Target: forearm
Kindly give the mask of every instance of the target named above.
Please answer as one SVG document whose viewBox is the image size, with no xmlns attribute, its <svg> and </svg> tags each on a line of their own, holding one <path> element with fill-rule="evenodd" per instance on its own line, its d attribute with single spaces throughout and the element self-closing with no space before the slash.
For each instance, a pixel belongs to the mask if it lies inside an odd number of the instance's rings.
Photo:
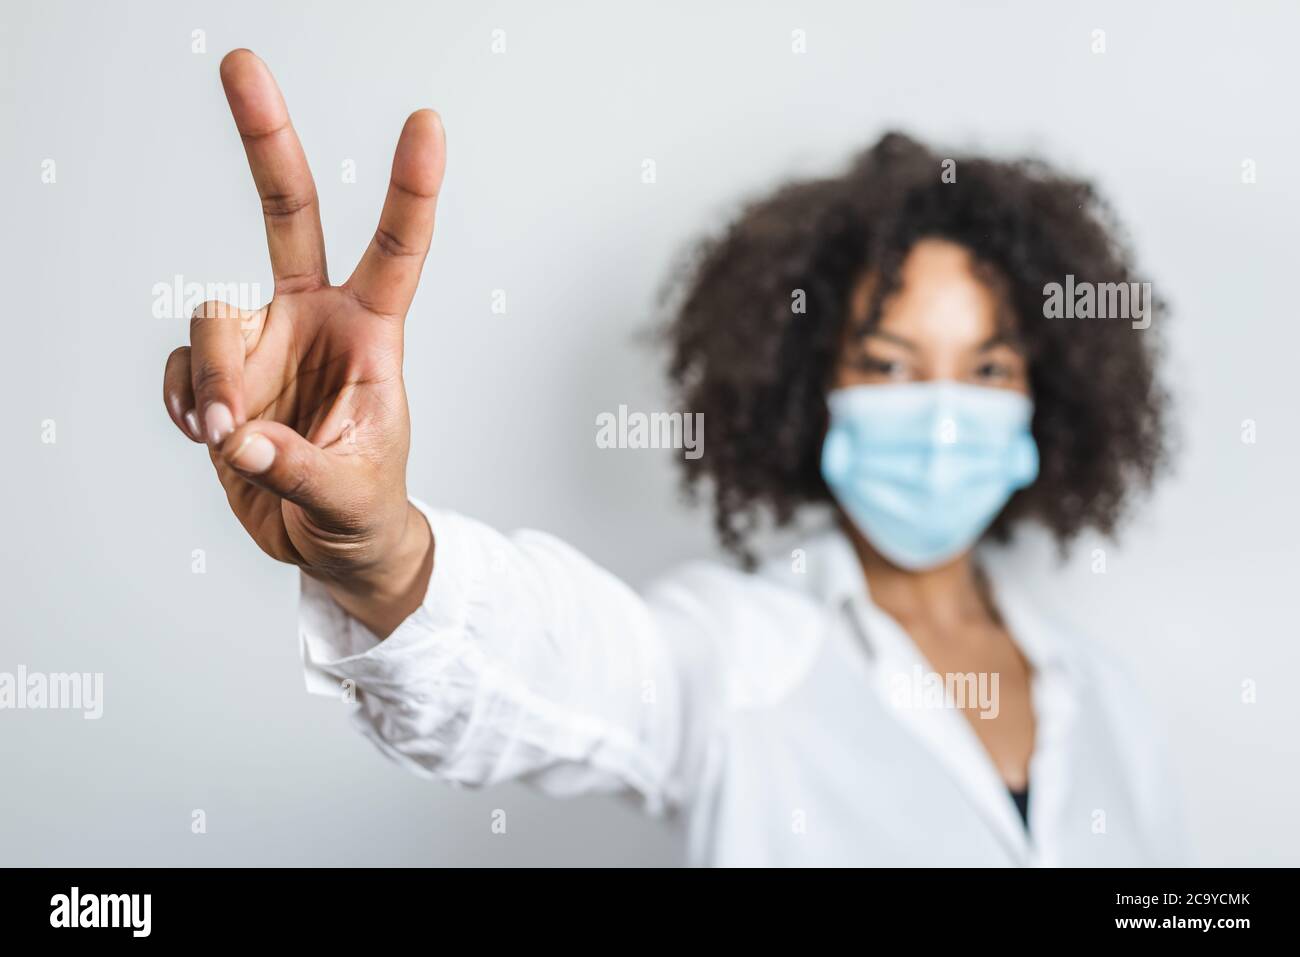
<svg viewBox="0 0 1300 957">
<path fill-rule="evenodd" d="M 419 575 L 423 600 L 409 615 L 365 623 L 381 642 L 355 628 L 357 613 L 341 601 L 374 603 L 375 591 L 401 592 L 390 587 L 332 590 L 318 578 L 305 577 L 300 628 L 310 691 L 336 695 L 340 686 L 352 688 L 358 706 L 353 718 L 382 751 L 412 770 L 471 786 L 523 778 L 554 794 L 635 790 L 654 808 L 682 800 L 687 737 L 705 733 L 708 723 L 686 700 L 688 686 L 673 638 L 698 648 L 693 630 L 675 616 L 663 631 L 651 606 L 626 585 L 559 540 L 533 531 L 504 536 L 479 522 L 445 511 L 423 511 L 436 544 L 436 572 Z"/>
</svg>

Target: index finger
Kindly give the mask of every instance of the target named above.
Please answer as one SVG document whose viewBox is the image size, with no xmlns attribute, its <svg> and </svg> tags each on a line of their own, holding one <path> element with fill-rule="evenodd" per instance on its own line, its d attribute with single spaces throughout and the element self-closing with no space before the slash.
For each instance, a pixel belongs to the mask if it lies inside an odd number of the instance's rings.
<svg viewBox="0 0 1300 957">
<path fill-rule="evenodd" d="M 263 210 L 271 263 L 277 291 L 289 288 L 310 288 L 328 283 L 324 245 L 316 189 L 302 146 L 292 125 L 281 93 L 267 66 L 249 50 L 239 49 L 226 55 L 219 70 L 233 118 L 242 139 Z"/>
<path fill-rule="evenodd" d="M 407 120 L 400 135 L 393 161 L 389 188 L 376 233 L 345 287 L 366 307 L 377 314 L 403 317 L 415 293 L 422 268 L 432 237 L 437 201 L 445 166 L 445 140 L 440 118 L 434 111 L 425 109 L 413 113 Z"/>
</svg>

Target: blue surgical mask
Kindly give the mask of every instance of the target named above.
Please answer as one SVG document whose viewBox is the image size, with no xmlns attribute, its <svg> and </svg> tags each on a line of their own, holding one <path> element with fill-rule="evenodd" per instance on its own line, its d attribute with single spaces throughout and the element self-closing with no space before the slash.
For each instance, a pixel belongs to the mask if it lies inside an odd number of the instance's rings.
<svg viewBox="0 0 1300 957">
<path fill-rule="evenodd" d="M 856 386 L 833 390 L 828 397 L 830 422 L 822 453 L 821 472 L 836 499 L 871 545 L 894 564 L 910 570 L 931 569 L 961 554 L 977 541 L 1016 490 L 1026 487 L 1038 476 L 1038 452 L 1030 430 L 1033 403 L 1021 393 L 945 381 Z"/>
</svg>

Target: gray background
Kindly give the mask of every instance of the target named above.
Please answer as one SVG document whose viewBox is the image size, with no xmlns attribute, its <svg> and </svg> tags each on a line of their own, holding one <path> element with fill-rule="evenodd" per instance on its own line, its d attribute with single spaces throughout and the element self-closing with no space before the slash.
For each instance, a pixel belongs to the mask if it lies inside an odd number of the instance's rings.
<svg viewBox="0 0 1300 957">
<path fill-rule="evenodd" d="M 105 673 L 105 717 L 96 723 L 69 712 L 0 712 L 0 860 L 9 865 L 671 863 L 680 859 L 676 831 L 614 800 L 546 801 L 517 786 L 474 794 L 406 776 L 349 729 L 341 705 L 303 692 L 295 627 L 296 572 L 265 559 L 230 516 L 205 454 L 175 433 L 160 404 L 163 358 L 186 337 L 186 320 L 152 318 L 152 285 L 172 279 L 271 284 L 258 203 L 216 74 L 223 52 L 251 46 L 276 72 L 317 176 L 334 277 L 346 277 L 375 227 L 395 138 L 408 111 L 428 104 L 443 112 L 450 160 L 433 252 L 408 325 L 407 370 L 414 424 L 412 493 L 497 525 L 552 530 L 636 584 L 683 558 L 713 553 L 706 515 L 680 504 L 669 453 L 597 450 L 593 422 L 601 410 L 664 408 L 660 356 L 635 337 L 652 320 L 655 290 L 688 240 L 782 177 L 831 170 L 890 125 L 959 146 L 1039 153 L 1098 180 L 1132 228 L 1145 270 L 1178 311 L 1168 330 L 1170 380 L 1180 399 L 1183 450 L 1179 467 L 1095 576 L 1086 543 L 1062 569 L 1035 535 L 1017 553 L 1044 598 L 1123 656 L 1166 716 L 1203 863 L 1300 865 L 1298 701 L 1297 321 L 1297 13 L 1287 4 L 1115 4 L 1068 11 L 1055 4 L 529 4 L 5 3 L 0 8 L 0 247 L 7 317 L 4 345 L 0 668 Z M 791 55 L 791 30 L 807 30 L 808 53 Z M 508 315 L 490 312 L 491 290 L 507 291 Z M 207 812 L 208 833 L 191 834 L 191 810 Z M 508 834 L 490 832 L 495 808 L 508 811 Z M 658 183 L 639 181 L 644 158 L 657 161 Z M 42 420 L 57 421 L 57 444 L 40 442 Z M 1258 183 L 1240 182 L 1244 158 L 1257 162 Z M 1241 442 L 1242 420 L 1257 421 L 1258 443 Z M 1258 704 L 1240 703 L 1246 679 L 1258 682 Z M 1093 28 L 1106 30 L 1106 53 L 1090 53 Z M 191 573 L 193 549 L 206 550 L 207 574 Z M 191 53 L 192 30 L 206 30 L 207 53 Z M 507 53 L 489 52 L 495 28 L 506 30 Z M 57 161 L 57 183 L 40 182 L 45 158 Z M 355 160 L 358 182 L 341 183 L 344 160 Z"/>
</svg>

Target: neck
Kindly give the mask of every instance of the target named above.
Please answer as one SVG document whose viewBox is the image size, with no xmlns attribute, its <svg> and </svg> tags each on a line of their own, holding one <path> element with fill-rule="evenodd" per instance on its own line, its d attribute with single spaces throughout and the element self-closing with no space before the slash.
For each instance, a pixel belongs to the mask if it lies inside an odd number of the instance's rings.
<svg viewBox="0 0 1300 957">
<path fill-rule="evenodd" d="M 923 620 L 940 625 L 966 623 L 975 618 L 987 619 L 993 615 L 978 568 L 969 550 L 939 567 L 917 571 L 900 568 L 881 555 L 850 522 L 845 522 L 845 528 L 851 539 L 870 588 L 872 602 L 901 622 Z"/>
</svg>

